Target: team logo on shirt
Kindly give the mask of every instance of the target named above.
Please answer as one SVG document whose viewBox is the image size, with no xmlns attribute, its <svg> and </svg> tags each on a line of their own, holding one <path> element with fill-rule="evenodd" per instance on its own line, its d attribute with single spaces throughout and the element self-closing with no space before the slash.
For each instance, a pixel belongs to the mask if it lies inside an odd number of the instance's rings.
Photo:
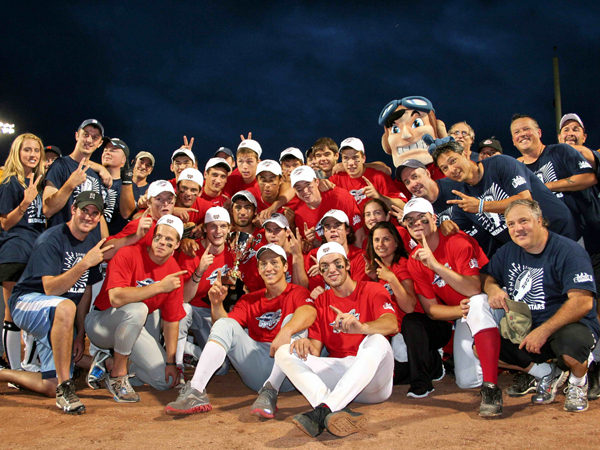
<svg viewBox="0 0 600 450">
<path fill-rule="evenodd" d="M 383 309 L 387 309 L 395 312 L 395 310 L 392 304 L 388 302 L 383 305 Z"/>
<path fill-rule="evenodd" d="M 352 223 L 353 221 L 353 226 L 358 224 L 359 222 L 360 224 L 361 219 L 360 215 L 354 215 L 353 218 Z"/>
<path fill-rule="evenodd" d="M 434 278 L 432 285 L 434 284 L 438 286 L 439 288 L 443 288 L 445 285 L 446 287 L 446 283 L 436 272 Z M 447 263 L 445 263 L 444 266 L 451 270 L 452 270 L 451 266 Z"/>
<path fill-rule="evenodd" d="M 292 278 L 290 273 L 288 272 L 285 273 L 286 278 L 286 282 L 289 283 L 293 282 L 292 281 Z"/>
<path fill-rule="evenodd" d="M 413 249 L 418 245 L 415 240 L 411 238 L 409 242 L 410 251 L 411 250 Z"/>
<path fill-rule="evenodd" d="M 478 262 L 476 258 L 472 258 L 469 262 L 469 267 L 473 269 L 474 268 L 479 268 L 479 266 Z"/>
<path fill-rule="evenodd" d="M 219 272 L 220 272 L 222 277 L 226 276 L 230 269 L 226 263 L 223 267 L 215 269 L 207 278 L 207 279 L 210 283 L 211 287 L 213 285 L 217 278 Z"/>
<path fill-rule="evenodd" d="M 313 303 L 314 305 L 314 301 L 313 299 L 309 297 L 310 298 L 306 298 L 305 301 L 305 302 L 309 303 Z"/>
<path fill-rule="evenodd" d="M 534 268 L 512 262 L 512 266 L 509 270 L 509 282 L 508 291 L 510 298 L 516 301 L 522 301 L 528 304 L 531 310 L 541 310 L 545 309 L 545 294 L 543 284 L 544 268 Z"/>
<path fill-rule="evenodd" d="M 497 235 L 506 229 L 506 225 L 504 220 L 504 216 L 496 213 L 485 212 L 481 213 L 477 213 L 476 216 L 481 226 L 487 231 L 495 237 Z M 498 201 L 503 200 L 509 197 L 500 186 L 493 182 L 489 189 L 486 190 L 480 198 L 486 201 Z"/>
<path fill-rule="evenodd" d="M 558 180 L 555 171 L 552 161 L 549 161 L 538 169 L 534 174 L 544 183 L 556 181 Z M 552 192 L 558 198 L 564 197 L 564 194 L 561 192 Z"/>
<path fill-rule="evenodd" d="M 355 190 L 351 190 L 349 191 L 350 193 L 354 198 L 357 204 L 360 204 L 362 200 L 366 199 L 366 195 L 364 193 L 364 188 L 360 188 L 362 189 Z"/>
<path fill-rule="evenodd" d="M 320 222 L 316 224 L 315 229 L 315 233 L 319 236 L 323 236 L 323 227 L 321 223 Z"/>
<path fill-rule="evenodd" d="M 348 314 L 352 314 L 358 320 L 360 320 L 360 313 L 357 313 L 355 309 L 353 308 L 352 310 L 347 313 Z M 329 324 L 329 325 L 333 327 L 336 325 L 335 321 Z M 336 334 L 342 332 L 334 329 L 333 332 L 336 333 Z"/>
<path fill-rule="evenodd" d="M 274 312 L 269 312 L 265 313 L 259 317 L 256 317 L 259 323 L 258 324 L 259 328 L 265 328 L 269 330 L 273 330 L 279 322 L 282 316 L 281 309 Z"/>
<path fill-rule="evenodd" d="M 43 214 L 43 202 L 42 197 L 40 194 L 31 202 L 26 211 L 28 217 L 27 222 L 31 224 L 34 223 L 45 223 L 45 217 Z"/>
<path fill-rule="evenodd" d="M 580 169 L 588 168 L 592 168 L 590 164 L 586 161 L 579 161 L 578 164 Z"/>
<path fill-rule="evenodd" d="M 583 272 L 581 272 L 574 277 L 573 280 L 576 283 L 592 282 L 594 281 L 593 276 L 587 273 Z"/>
<path fill-rule="evenodd" d="M 453 208 L 451 205 L 450 207 L 436 214 L 437 218 L 437 225 L 440 226 L 442 222 L 453 219 L 452 218 L 452 214 Z"/>
<path fill-rule="evenodd" d="M 102 190 L 99 182 L 96 178 L 89 176 L 91 175 L 86 175 L 86 180 L 81 184 L 75 188 L 72 194 L 72 198 L 76 198 L 81 192 L 86 191 L 93 191 L 99 194 Z"/>
<path fill-rule="evenodd" d="M 143 287 L 151 285 L 155 283 L 155 282 L 156 281 L 151 278 L 146 278 L 146 279 L 139 281 L 141 280 L 136 281 L 136 287 Z"/>
<path fill-rule="evenodd" d="M 385 283 L 387 284 L 384 284 L 384 287 L 388 292 L 390 296 L 393 296 L 393 291 L 389 283 Z"/>
<path fill-rule="evenodd" d="M 512 184 L 513 188 L 515 188 L 526 183 L 526 181 L 524 177 L 519 175 L 512 179 Z"/>
<path fill-rule="evenodd" d="M 117 191 L 112 189 L 106 189 L 108 190 L 103 190 L 104 216 L 107 222 L 110 223 L 112 220 L 116 205 L 117 197 Z"/>
<path fill-rule="evenodd" d="M 83 259 L 86 253 L 65 252 L 65 255 L 63 259 L 63 273 L 69 270 Z M 82 294 L 86 288 L 89 275 L 89 270 L 88 268 L 68 291 L 68 293 L 78 294 Z"/>
</svg>

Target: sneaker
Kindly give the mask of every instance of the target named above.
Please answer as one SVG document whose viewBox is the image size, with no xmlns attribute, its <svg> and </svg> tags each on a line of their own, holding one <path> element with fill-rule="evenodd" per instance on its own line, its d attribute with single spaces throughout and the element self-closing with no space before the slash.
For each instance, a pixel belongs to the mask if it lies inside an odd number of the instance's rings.
<svg viewBox="0 0 600 450">
<path fill-rule="evenodd" d="M 531 398 L 532 404 L 548 404 L 553 402 L 555 398 L 558 387 L 563 375 L 563 371 L 553 362 L 551 365 L 551 372 L 538 381 L 536 392 Z"/>
<path fill-rule="evenodd" d="M 95 390 L 100 389 L 100 382 L 106 378 L 107 373 L 105 361 L 111 354 L 101 351 L 97 351 L 94 356 L 91 363 L 90 369 L 87 375 L 86 380 L 87 385 L 91 388 Z"/>
<path fill-rule="evenodd" d="M 56 387 L 56 406 L 67 414 L 77 414 L 77 415 L 85 413 L 86 409 L 85 407 L 78 397 L 75 392 L 75 386 L 72 380 L 67 380 Z"/>
<path fill-rule="evenodd" d="M 190 354 L 184 354 L 183 361 L 185 367 L 190 368 L 194 368 L 197 366 L 199 359 L 194 356 Z"/>
<path fill-rule="evenodd" d="M 132 403 L 140 401 L 140 397 L 134 390 L 129 381 L 129 373 L 123 376 L 113 377 L 108 373 L 104 380 L 107 388 L 117 402 L 124 403 Z"/>
<path fill-rule="evenodd" d="M 588 391 L 587 396 L 588 400 L 597 400 L 600 396 L 600 365 L 594 361 L 590 365 L 587 373 L 588 381 Z"/>
<path fill-rule="evenodd" d="M 588 383 L 586 379 L 586 383 L 582 386 L 576 386 L 569 383 L 566 393 L 566 397 L 564 405 L 564 410 L 571 412 L 582 412 L 588 409 Z"/>
<path fill-rule="evenodd" d="M 270 382 L 268 382 L 259 390 L 257 398 L 251 407 L 250 414 L 260 416 L 271 419 L 273 418 L 278 409 L 276 405 L 277 401 L 278 391 L 274 389 Z"/>
<path fill-rule="evenodd" d="M 164 408 L 167 415 L 187 415 L 211 411 L 212 407 L 209 402 L 209 399 L 206 390 L 200 392 L 191 386 L 191 381 L 188 381 L 182 389 L 181 389 L 176 401 L 170 403 Z"/>
<path fill-rule="evenodd" d="M 325 429 L 325 418 L 332 412 L 325 404 L 321 404 L 314 409 L 308 412 L 294 416 L 292 421 L 298 428 L 311 437 L 318 437 Z"/>
<path fill-rule="evenodd" d="M 434 369 L 432 372 L 432 381 L 439 381 L 443 379 L 446 373 L 444 364 L 443 363 L 443 349 L 438 349 L 433 352 L 435 357 L 434 364 Z M 436 355 L 439 354 L 439 357 Z"/>
<path fill-rule="evenodd" d="M 185 370 L 183 365 L 177 365 L 179 380 L 178 386 L 175 388 L 179 389 L 183 388 L 185 385 L 187 380 L 185 374 Z"/>
<path fill-rule="evenodd" d="M 514 384 L 507 389 L 507 395 L 511 397 L 520 397 L 524 396 L 529 393 L 535 391 L 537 387 L 537 379 L 533 376 L 525 372 L 519 372 L 514 378 Z"/>
<path fill-rule="evenodd" d="M 411 386 L 408 391 L 406 395 L 408 396 L 406 397 L 417 398 L 423 398 L 427 397 L 430 393 L 434 392 L 434 388 L 433 387 L 427 388 L 415 387 Z"/>
<path fill-rule="evenodd" d="M 362 431 L 366 426 L 368 421 L 367 417 L 360 413 L 354 412 L 347 408 L 345 408 L 340 411 L 330 413 L 325 418 L 324 424 L 328 432 L 335 436 L 343 437 Z"/>
<path fill-rule="evenodd" d="M 487 382 L 484 382 L 481 391 L 481 400 L 479 414 L 482 417 L 496 417 L 501 415 L 503 411 L 503 403 L 502 390 L 495 384 Z"/>
</svg>

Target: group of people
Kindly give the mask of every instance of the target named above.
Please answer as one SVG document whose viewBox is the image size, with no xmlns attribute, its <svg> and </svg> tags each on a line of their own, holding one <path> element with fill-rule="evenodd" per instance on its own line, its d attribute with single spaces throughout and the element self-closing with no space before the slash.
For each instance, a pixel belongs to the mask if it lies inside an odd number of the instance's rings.
<svg viewBox="0 0 600 450">
<path fill-rule="evenodd" d="M 600 154 L 584 146 L 586 135 L 582 120 L 575 114 L 564 115 L 557 145 L 542 145 L 540 128 L 532 116 L 514 115 L 510 126 L 513 143 L 523 156 L 517 159 L 504 155 L 497 138 L 484 139 L 476 147 L 474 131 L 465 121 L 452 125 L 447 132 L 427 98 L 414 96 L 390 102 L 379 116 L 384 150 L 393 156 L 394 171 L 382 161 L 368 161 L 362 140 L 351 136 L 338 144 L 330 138 L 320 138 L 305 152 L 293 146 L 282 151 L 278 160 L 262 159 L 262 146 L 250 135 L 242 137 L 235 153 L 222 146 L 202 166 L 188 138 L 171 156 L 172 180 L 148 180 L 159 157 L 143 150 L 133 158 L 124 140 L 106 137 L 100 121 L 86 119 L 75 132 L 75 148 L 68 156 L 28 132 L 14 139 L 0 182 L 0 275 L 6 307 L 3 334 L 5 356 L 0 369 L 0 381 L 56 398 L 57 407 L 72 415 L 86 412 L 75 390 L 72 373 L 83 370 L 90 389 L 106 388 L 117 402 L 140 402 L 134 386 L 146 384 L 158 390 L 179 389 L 164 411 L 171 416 L 211 411 L 207 389 L 210 379 L 233 366 L 245 385 L 259 394 L 249 413 L 267 418 L 276 416 L 278 392 L 298 389 L 313 409 L 292 419 L 301 430 L 314 438 L 325 430 L 338 437 L 362 431 L 368 418 L 348 408 L 351 402 L 378 403 L 389 399 L 394 384 L 408 384 L 407 397 L 426 398 L 450 367 L 460 388 L 481 388 L 480 416 L 493 418 L 503 413 L 503 394 L 498 385 L 498 368 L 516 371 L 515 382 L 506 393 L 517 398 L 532 392 L 532 404 L 553 403 L 560 386 L 566 382 L 564 410 L 582 412 L 600 395 L 599 368 L 593 354 L 600 330 L 596 308 L 596 279 L 600 272 L 600 250 L 594 236 L 600 224 L 600 199 L 597 185 Z M 89 159 L 101 147 L 102 165 Z M 185 367 L 196 367 L 192 379 L 186 379 Z"/>
</svg>

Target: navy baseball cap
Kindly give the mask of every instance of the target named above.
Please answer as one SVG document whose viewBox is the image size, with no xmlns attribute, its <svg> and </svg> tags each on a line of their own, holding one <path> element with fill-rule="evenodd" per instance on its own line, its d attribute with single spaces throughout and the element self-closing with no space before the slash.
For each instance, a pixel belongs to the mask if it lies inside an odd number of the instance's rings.
<svg viewBox="0 0 600 450">
<path fill-rule="evenodd" d="M 50 152 L 54 153 L 60 157 L 62 157 L 62 154 L 61 149 L 55 146 L 49 145 L 44 148 L 45 152 L 46 153 Z"/>
<path fill-rule="evenodd" d="M 94 119 L 88 119 L 84 121 L 83 121 L 81 125 L 79 126 L 78 131 L 81 129 L 85 128 L 86 126 L 91 125 L 99 129 L 101 133 L 101 136 L 104 137 L 104 128 L 100 122 L 98 120 Z"/>
<path fill-rule="evenodd" d="M 234 156 L 232 151 L 228 148 L 224 147 L 220 147 L 215 153 L 212 157 L 216 157 L 218 153 L 224 152 L 222 153 L 224 153 L 228 156 L 234 159 Z"/>
<path fill-rule="evenodd" d="M 125 154 L 126 158 L 129 158 L 130 152 L 128 147 L 125 142 L 118 138 L 111 138 L 105 137 L 104 140 L 104 145 L 105 145 L 109 142 L 113 145 L 117 147 L 122 149 Z"/>
<path fill-rule="evenodd" d="M 414 159 L 408 159 L 398 166 L 395 173 L 396 179 L 400 180 L 401 182 L 401 175 L 402 171 L 406 168 L 413 168 L 411 169 L 421 168 L 426 169 L 426 166 L 418 160 Z"/>
</svg>

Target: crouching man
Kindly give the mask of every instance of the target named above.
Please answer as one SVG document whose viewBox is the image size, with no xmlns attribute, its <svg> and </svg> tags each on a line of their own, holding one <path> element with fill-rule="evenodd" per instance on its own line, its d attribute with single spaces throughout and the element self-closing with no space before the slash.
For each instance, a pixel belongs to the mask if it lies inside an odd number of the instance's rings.
<svg viewBox="0 0 600 450">
<path fill-rule="evenodd" d="M 330 242 L 321 246 L 317 254 L 319 270 L 330 289 L 317 288 L 321 293 L 316 297 L 317 319 L 309 330 L 308 338 L 296 340 L 289 345 L 283 345 L 277 352 L 275 357 L 276 363 L 299 391 L 304 395 L 313 407 L 312 411 L 294 416 L 293 422 L 303 431 L 314 438 L 326 429 L 335 436 L 345 436 L 359 431 L 366 425 L 367 419 L 361 414 L 350 411 L 346 406 L 354 400 L 363 403 L 379 403 L 389 398 L 392 392 L 394 361 L 393 350 L 385 336 L 396 334 L 398 330 L 397 319 L 390 295 L 384 287 L 377 283 L 352 280 L 349 273 L 349 263 L 345 250 L 339 243 Z M 329 357 L 319 357 L 324 346 L 329 353 Z"/>
</svg>

